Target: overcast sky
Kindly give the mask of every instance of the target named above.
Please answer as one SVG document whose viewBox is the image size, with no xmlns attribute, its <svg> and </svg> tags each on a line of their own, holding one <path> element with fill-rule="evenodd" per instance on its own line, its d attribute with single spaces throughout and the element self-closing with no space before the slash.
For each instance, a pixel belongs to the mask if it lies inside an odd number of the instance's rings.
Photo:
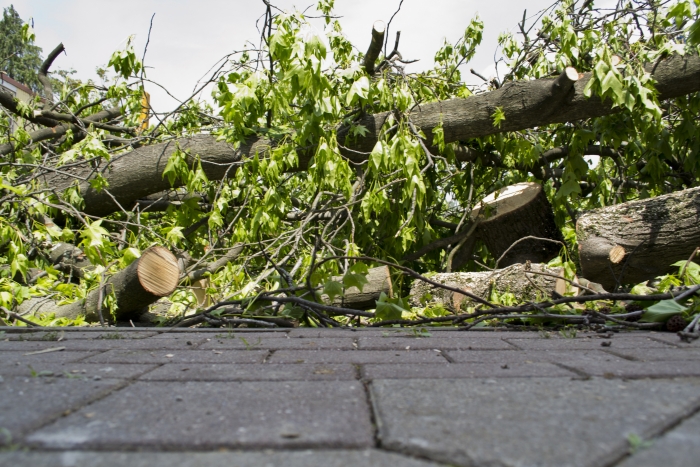
<svg viewBox="0 0 700 467">
<path fill-rule="evenodd" d="M 135 35 L 135 47 L 140 57 L 146 43 L 151 17 L 155 13 L 148 51 L 145 61 L 149 78 L 161 84 L 179 99 L 187 98 L 198 81 L 221 57 L 234 50 L 241 50 L 246 41 L 258 42 L 259 36 L 255 22 L 266 11 L 262 0 L 109 0 L 10 0 L 24 21 L 33 18 L 37 45 L 43 48 L 44 56 L 62 41 L 68 51 L 54 62 L 54 67 L 76 70 L 79 79 L 95 78 L 94 70 L 98 66 L 105 66 L 114 50 L 123 48 L 129 35 Z M 485 23 L 484 39 L 477 56 L 468 67 L 490 74 L 498 33 L 508 30 L 515 32 L 526 8 L 529 17 L 552 4 L 555 0 L 404 0 L 401 10 L 391 24 L 390 43 L 394 41 L 394 31 L 401 30 L 400 51 L 405 59 L 420 59 L 408 72 L 432 67 L 434 54 L 445 39 L 453 43 L 461 36 L 470 19 L 477 13 Z M 368 46 L 373 22 L 377 20 L 388 21 L 399 5 L 399 0 L 336 0 L 336 9 L 345 33 L 352 43 L 364 52 Z M 166 111 L 176 106 L 176 102 L 151 85 L 152 105 L 156 111 Z M 284 10 L 303 9 L 317 2 L 308 0 L 275 0 L 273 4 Z"/>
</svg>

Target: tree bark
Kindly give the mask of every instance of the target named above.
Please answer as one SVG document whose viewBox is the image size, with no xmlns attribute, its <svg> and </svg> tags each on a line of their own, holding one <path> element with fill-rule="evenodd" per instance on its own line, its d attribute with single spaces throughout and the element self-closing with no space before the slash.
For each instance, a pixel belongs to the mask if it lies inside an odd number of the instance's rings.
<svg viewBox="0 0 700 467">
<path fill-rule="evenodd" d="M 649 280 L 672 271 L 671 264 L 681 260 L 687 260 L 696 247 L 700 246 L 700 187 L 697 187 L 649 199 L 634 201 L 589 211 L 578 218 L 576 229 L 583 277 L 612 289 L 617 284 L 634 284 Z M 610 254 L 616 245 L 624 249 L 624 256 L 616 262 L 611 261 Z M 623 254 L 618 247 L 613 253 Z"/>
<path fill-rule="evenodd" d="M 445 143 L 457 142 L 502 132 L 521 130 L 553 123 L 568 122 L 611 114 L 622 110 L 595 96 L 587 99 L 582 92 L 591 74 L 582 74 L 574 82 L 568 69 L 560 78 L 510 82 L 497 90 L 463 99 L 455 99 L 419 105 L 410 114 L 411 122 L 426 134 L 426 141 L 433 142 L 432 128 L 442 126 Z M 168 181 L 163 178 L 162 173 L 169 157 L 178 145 L 201 157 L 202 166 L 209 179 L 216 180 L 234 173 L 236 165 L 244 159 L 266 151 L 273 143 L 263 138 L 250 140 L 237 149 L 208 135 L 197 135 L 141 148 L 122 154 L 99 168 L 109 183 L 109 191 L 119 205 L 105 192 L 99 193 L 83 181 L 80 185 L 85 202 L 85 213 L 104 216 L 123 208 L 129 210 L 140 197 L 169 188 Z M 653 72 L 660 100 L 678 97 L 700 90 L 700 58 L 696 55 L 672 56 L 658 63 Z M 341 150 L 343 155 L 354 162 L 363 162 L 376 143 L 381 129 L 389 114 L 385 112 L 364 117 L 358 123 L 368 129 L 368 135 L 346 142 L 348 128 L 339 129 L 338 139 L 353 151 Z M 43 180 L 47 186 L 61 190 L 71 185 L 75 179 L 60 173 L 48 173 Z M 72 169 L 70 173 L 85 178 L 93 177 L 95 169 L 86 164 Z M 305 169 L 313 154 L 313 150 L 299 151 L 299 170 Z M 493 115 L 497 107 L 504 112 L 506 118 L 497 128 L 493 124 Z M 458 159 L 466 161 L 474 160 L 477 154 L 466 150 L 458 152 Z"/>
<path fill-rule="evenodd" d="M 485 198 L 481 206 L 472 211 L 472 219 L 476 219 L 478 215 L 484 216 L 478 228 L 479 235 L 493 256 L 498 261 L 496 267 L 504 267 L 517 263 L 524 263 L 528 261 L 535 263 L 545 263 L 557 256 L 561 248 L 561 244 L 542 240 L 528 239 L 514 243 L 529 236 L 548 239 L 563 243 L 563 238 L 555 222 L 552 208 L 541 186 L 537 183 L 525 182 L 503 188 Z"/>
<path fill-rule="evenodd" d="M 114 293 L 117 307 L 115 319 L 119 321 L 128 319 L 147 306 L 164 296 L 170 295 L 177 288 L 180 271 L 177 259 L 167 248 L 155 246 L 144 251 L 140 257 L 126 268 L 107 279 L 103 286 L 90 292 L 85 300 L 76 302 L 66 305 L 58 305 L 52 300 L 43 298 L 30 300 L 21 304 L 18 310 L 20 314 L 29 313 L 36 315 L 40 313 L 55 313 L 56 318 L 76 319 L 79 315 L 84 315 L 87 321 L 94 322 L 100 320 L 99 313 L 101 306 L 100 300 L 109 293 Z M 106 322 L 112 318 L 107 310 L 102 307 L 102 315 Z"/>
<path fill-rule="evenodd" d="M 568 292 L 577 295 L 579 290 L 558 277 L 563 276 L 562 268 L 548 268 L 542 264 L 531 264 L 529 271 L 524 264 L 515 264 L 506 268 L 482 272 L 454 273 L 441 273 L 430 277 L 430 279 L 445 285 L 462 289 L 478 296 L 486 300 L 490 300 L 493 290 L 500 295 L 508 292 L 513 294 L 517 302 L 527 301 L 539 301 L 548 297 L 555 291 L 562 295 Z M 409 294 L 411 304 L 420 307 L 426 306 L 445 305 L 450 306 L 456 310 L 464 310 L 469 307 L 480 305 L 465 295 L 435 287 L 422 281 L 415 280 Z M 536 274 L 544 272 L 551 275 Z"/>
<path fill-rule="evenodd" d="M 343 297 L 335 297 L 331 305 L 358 310 L 366 310 L 376 307 L 376 301 L 380 298 L 381 292 L 392 298 L 393 293 L 393 288 L 389 268 L 385 266 L 369 269 L 367 276 L 368 283 L 364 285 L 362 291 L 355 287 L 351 287 L 346 289 Z M 332 280 L 342 283 L 342 276 L 332 277 Z"/>
</svg>

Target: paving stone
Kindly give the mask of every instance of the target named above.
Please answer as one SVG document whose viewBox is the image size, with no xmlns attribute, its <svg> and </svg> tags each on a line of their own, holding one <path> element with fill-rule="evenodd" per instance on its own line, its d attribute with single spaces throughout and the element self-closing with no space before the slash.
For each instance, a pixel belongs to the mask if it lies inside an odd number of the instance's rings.
<svg viewBox="0 0 700 467">
<path fill-rule="evenodd" d="M 213 350 L 206 351 L 202 350 L 110 350 L 83 360 L 87 363 L 206 363 L 261 363 L 270 352 L 266 350 L 248 350 L 244 351 L 226 350 L 217 351 Z"/>
<path fill-rule="evenodd" d="M 200 344 L 206 342 L 205 338 L 200 337 L 199 339 L 154 339 L 150 338 L 138 339 L 87 339 L 65 340 L 57 342 L 47 341 L 4 341 L 0 342 L 0 351 L 9 350 L 24 350 L 27 352 L 34 350 L 39 350 L 56 347 L 65 347 L 66 350 L 85 350 L 104 351 L 114 349 L 143 349 L 148 350 L 171 349 L 182 349 L 195 348 Z"/>
<path fill-rule="evenodd" d="M 17 466 L 48 467 L 80 467 L 89 466 L 112 467 L 219 467 L 223 466 L 242 467 L 336 467 L 359 466 L 386 467 L 436 467 L 438 464 L 392 453 L 375 450 L 323 450 L 317 451 L 305 450 L 300 451 L 230 452 L 195 453 L 141 452 L 136 453 L 122 452 L 90 452 L 70 451 L 61 453 L 51 452 L 24 452 L 0 453 L 0 465 Z"/>
<path fill-rule="evenodd" d="M 372 334 L 377 334 L 381 335 L 382 330 L 374 329 L 334 329 L 312 328 L 295 328 L 288 331 L 289 338 L 303 337 L 316 338 L 323 337 L 328 338 L 345 337 L 356 338 L 365 333 Z"/>
<path fill-rule="evenodd" d="M 627 452 L 628 446 L 627 438 L 631 433 L 647 439 L 700 407 L 700 379 L 673 380 L 669 381 L 647 380 L 621 382 L 601 379 L 575 380 L 568 378 L 505 378 L 501 379 L 450 379 L 374 380 L 370 386 L 382 446 L 394 450 L 426 456 L 436 460 L 459 465 L 558 466 L 591 466 L 609 465 Z"/>
<path fill-rule="evenodd" d="M 245 337 L 239 335 L 238 337 L 230 339 L 226 338 L 222 339 L 212 339 L 205 342 L 197 348 L 204 349 L 271 349 L 275 350 L 280 349 L 324 349 L 351 350 L 355 348 L 353 344 L 354 339 L 346 337 L 324 338 L 289 338 L 285 337 L 277 338 L 260 338 L 255 335 Z"/>
<path fill-rule="evenodd" d="M 509 338 L 504 340 L 524 350 L 590 350 L 597 349 L 604 347 L 612 349 L 623 348 L 627 349 L 640 348 L 668 348 L 667 344 L 647 337 L 637 336 L 614 335 L 610 338 L 592 337 L 577 338 L 537 339 Z M 604 346 L 603 343 L 609 343 L 609 347 Z"/>
<path fill-rule="evenodd" d="M 362 370 L 363 379 L 373 380 L 378 379 L 418 379 L 422 378 L 433 379 L 456 378 L 499 378 L 522 377 L 576 377 L 577 374 L 550 363 L 527 363 L 491 364 L 475 363 L 446 363 L 444 364 L 373 364 L 363 365 Z"/>
<path fill-rule="evenodd" d="M 300 448 L 364 448 L 373 446 L 372 426 L 363 385 L 358 381 L 220 382 L 154 382 L 138 381 L 118 392 L 33 433 L 26 440 L 31 444 L 53 449 L 131 449 L 153 447 L 187 449 L 247 448 L 251 449 L 295 447 Z"/>
<path fill-rule="evenodd" d="M 260 381 L 264 380 L 275 381 L 343 380 L 353 380 L 357 378 L 357 372 L 354 366 L 349 364 L 208 364 L 199 363 L 191 364 L 180 364 L 170 363 L 162 366 L 140 377 L 141 380 L 184 381 Z"/>
<path fill-rule="evenodd" d="M 153 335 L 152 339 L 194 339 L 198 340 L 203 338 L 211 340 L 218 339 L 237 339 L 241 336 L 247 340 L 261 338 L 261 339 L 270 338 L 287 338 L 287 333 L 282 331 L 276 332 L 258 331 L 252 330 L 247 332 L 236 330 L 237 331 L 225 330 L 216 330 L 219 332 L 211 332 L 203 333 L 198 331 L 193 333 L 190 328 L 189 332 L 174 332 L 170 331 Z"/>
<path fill-rule="evenodd" d="M 631 379 L 646 378 L 669 378 L 691 376 L 700 376 L 700 361 L 696 360 L 686 361 L 677 360 L 669 361 L 655 361 L 641 362 L 622 359 L 606 361 L 581 360 L 573 361 L 562 361 L 562 363 L 568 367 L 592 376 L 600 376 L 608 378 L 627 378 Z"/>
<path fill-rule="evenodd" d="M 383 350 L 402 350 L 409 346 L 412 349 L 479 349 L 502 350 L 512 350 L 516 348 L 498 337 L 484 338 L 474 338 L 463 333 L 461 336 L 449 337 L 428 337 L 422 338 L 413 336 L 393 337 L 359 337 L 358 342 L 358 349 L 363 350 L 370 350 L 374 349 Z"/>
<path fill-rule="evenodd" d="M 440 352 L 429 350 L 374 351 L 352 350 L 343 351 L 331 350 L 320 350 L 316 351 L 306 350 L 281 350 L 276 352 L 268 359 L 269 363 L 352 363 L 356 364 L 369 363 L 443 363 L 446 361 Z"/>
<path fill-rule="evenodd" d="M 91 379 L 75 378 L 56 378 L 10 376 L 3 377 L 0 383 L 0 427 L 9 430 L 10 440 L 5 436 L 0 436 L 0 444 L 18 442 L 23 434 L 31 430 L 47 423 L 69 411 L 76 410 L 80 407 L 106 394 L 124 384 L 121 380 L 105 379 L 97 381 Z"/>
<path fill-rule="evenodd" d="M 496 363 L 503 364 L 520 363 L 549 362 L 554 352 L 543 350 L 445 350 L 443 353 L 449 360 L 455 363 Z M 599 353 L 606 355 L 602 352 Z"/>
<path fill-rule="evenodd" d="M 141 339 L 156 335 L 153 331 L 148 332 L 140 331 L 137 332 L 116 330 L 106 331 L 99 329 L 91 331 L 75 331 L 64 328 L 50 331 L 41 331 L 29 333 L 15 334 L 7 334 L 10 340 L 31 340 L 56 341 L 59 339 L 63 341 L 81 339 L 102 339 L 106 340 L 127 339 Z"/>
<path fill-rule="evenodd" d="M 682 341 L 680 337 L 673 333 L 656 333 L 649 336 L 651 339 L 668 344 L 669 345 L 682 348 L 700 348 L 700 339 L 693 340 L 689 342 Z"/>
<path fill-rule="evenodd" d="M 609 352 L 630 359 L 642 361 L 660 361 L 683 360 L 700 360 L 700 348 L 664 348 L 642 349 L 614 349 L 610 348 Z"/>
<path fill-rule="evenodd" d="M 652 445 L 635 452 L 616 467 L 647 467 L 670 466 L 686 466 L 697 465 L 700 454 L 700 412 L 684 421 L 678 426 L 673 428 L 658 439 L 651 440 Z"/>
<path fill-rule="evenodd" d="M 85 363 L 53 363 L 39 362 L 29 365 L 25 365 L 0 361 L 0 375 L 5 376 L 9 375 L 31 377 L 29 376 L 38 375 L 42 377 L 79 377 L 92 379 L 107 378 L 128 379 L 133 378 L 157 367 L 157 365 L 141 364 L 107 364 Z"/>
<path fill-rule="evenodd" d="M 7 363 L 24 365 L 28 364 L 33 365 L 37 363 L 67 363 L 78 362 L 92 356 L 98 355 L 98 352 L 82 351 L 68 351 L 64 350 L 41 353 L 34 353 L 39 351 L 29 349 L 26 351 L 11 351 L 3 350 L 0 355 L 3 361 Z M 64 346 L 52 346 L 48 349 L 62 347 Z"/>
</svg>

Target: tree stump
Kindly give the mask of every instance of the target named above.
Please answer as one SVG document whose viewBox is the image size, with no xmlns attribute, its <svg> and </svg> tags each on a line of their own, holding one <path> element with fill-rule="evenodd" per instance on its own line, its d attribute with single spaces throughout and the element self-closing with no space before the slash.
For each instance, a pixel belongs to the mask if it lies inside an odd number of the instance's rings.
<svg viewBox="0 0 700 467">
<path fill-rule="evenodd" d="M 381 293 L 385 293 L 388 297 L 392 297 L 393 291 L 392 283 L 388 266 L 380 266 L 369 270 L 366 278 L 368 283 L 364 285 L 362 291 L 355 287 L 350 287 L 345 290 L 343 296 L 335 297 L 331 304 L 337 306 L 359 310 L 366 310 L 376 307 L 376 302 L 380 297 Z M 332 280 L 342 283 L 342 276 L 332 277 Z"/>
<path fill-rule="evenodd" d="M 100 299 L 105 297 L 109 293 L 113 293 L 116 299 L 117 306 L 115 319 L 119 321 L 128 319 L 161 297 L 169 295 L 174 291 L 178 284 L 180 271 L 177 259 L 167 248 L 156 246 L 144 251 L 141 256 L 127 267 L 107 279 L 102 286 L 91 291 L 84 300 L 65 305 L 58 305 L 54 301 L 43 298 L 32 299 L 23 303 L 19 306 L 20 314 L 27 312 L 36 315 L 40 313 L 55 313 L 56 318 L 63 318 L 74 319 L 83 314 L 87 321 L 95 322 L 99 320 Z M 102 315 L 105 320 L 112 321 L 109 311 L 102 307 Z"/>
<path fill-rule="evenodd" d="M 512 293 L 518 303 L 525 300 L 536 301 L 547 299 L 554 291 L 562 295 L 567 293 L 578 295 L 579 289 L 563 279 L 563 268 L 548 268 L 543 264 L 531 264 L 529 269 L 523 264 L 515 264 L 506 268 L 482 272 L 450 273 L 442 273 L 429 277 L 433 281 L 456 288 L 460 288 L 488 301 L 493 290 L 499 294 Z M 457 310 L 462 310 L 479 304 L 463 294 L 440 288 L 419 280 L 415 280 L 410 291 L 410 301 L 413 306 L 448 305 Z"/>
<path fill-rule="evenodd" d="M 672 264 L 681 260 L 687 260 L 696 247 L 700 246 L 700 186 L 649 199 L 634 201 L 589 211 L 579 217 L 576 227 L 582 276 L 601 285 L 607 289 L 611 289 L 618 284 L 634 284 L 649 280 L 672 271 Z"/>
<path fill-rule="evenodd" d="M 540 184 L 525 182 L 505 187 L 487 196 L 478 207 L 472 211 L 471 219 L 476 219 L 478 215 L 484 216 L 478 228 L 478 234 L 497 261 L 507 251 L 509 252 L 498 262 L 497 267 L 504 267 L 518 263 L 524 263 L 529 260 L 533 263 L 545 263 L 558 255 L 562 247 L 558 243 L 532 239 L 521 241 L 508 251 L 511 246 L 518 240 L 529 236 L 554 240 L 563 242 L 562 235 L 555 222 L 552 208 Z"/>
</svg>

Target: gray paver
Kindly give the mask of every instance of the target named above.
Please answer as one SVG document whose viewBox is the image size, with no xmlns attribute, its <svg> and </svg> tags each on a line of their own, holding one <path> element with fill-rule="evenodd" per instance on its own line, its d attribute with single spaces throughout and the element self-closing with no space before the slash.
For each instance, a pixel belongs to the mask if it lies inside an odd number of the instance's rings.
<svg viewBox="0 0 700 467">
<path fill-rule="evenodd" d="M 212 350 L 185 350 L 110 350 L 83 360 L 87 363 L 170 363 L 174 362 L 181 363 L 261 363 L 269 353 L 267 350 L 247 350 L 243 351 L 227 350 L 216 351 Z"/>
<path fill-rule="evenodd" d="M 593 466 L 606 465 L 623 455 L 628 449 L 627 436 L 633 433 L 646 439 L 697 408 L 700 403 L 700 379 L 666 381 L 650 380 L 625 382 L 595 379 L 584 381 L 561 378 L 510 379 L 492 380 L 467 379 L 441 380 L 376 380 L 371 383 L 371 392 L 377 418 L 382 446 L 422 454 L 435 459 L 460 465 L 559 466 Z"/>
<path fill-rule="evenodd" d="M 145 374 L 139 378 L 145 380 L 182 381 L 258 381 L 266 380 L 275 381 L 343 380 L 354 380 L 357 376 L 357 372 L 354 366 L 349 364 L 206 364 L 173 364 L 164 365 L 151 372 Z"/>
<path fill-rule="evenodd" d="M 673 428 L 658 439 L 654 440 L 650 446 L 635 453 L 623 461 L 618 467 L 643 467 L 676 466 L 690 465 L 700 459 L 700 412 L 684 421 L 678 426 Z"/>
<path fill-rule="evenodd" d="M 92 356 L 98 355 L 98 352 L 90 351 L 74 351 L 60 350 L 43 353 L 33 353 L 37 351 L 28 348 L 26 351 L 13 351 L 3 350 L 0 356 L 5 363 L 18 363 L 22 365 L 30 364 L 33 365 L 37 363 L 65 363 L 78 362 Z M 65 347 L 60 345 L 50 346 L 54 348 Z M 143 362 L 147 364 L 152 362 Z"/>
<path fill-rule="evenodd" d="M 587 337 L 578 337 L 569 339 L 563 338 L 536 339 L 508 338 L 506 341 L 524 350 L 591 350 L 603 348 L 616 349 L 659 348 L 670 348 L 667 344 L 647 337 L 636 335 L 631 336 L 623 335 L 613 335 L 613 337 L 607 338 L 597 336 Z M 609 346 L 602 345 L 605 341 Z"/>
<path fill-rule="evenodd" d="M 428 350 L 373 351 L 351 350 L 344 351 L 328 350 L 320 350 L 316 351 L 306 350 L 281 350 L 276 352 L 267 360 L 271 363 L 352 363 L 356 364 L 369 363 L 443 363 L 446 361 L 440 352 Z"/>
<path fill-rule="evenodd" d="M 622 378 L 669 378 L 689 376 L 700 376 L 700 361 L 696 360 L 688 361 L 677 360 L 667 361 L 653 361 L 643 362 L 620 359 L 619 360 L 603 361 L 585 360 L 569 361 L 562 362 L 567 366 L 592 376 L 601 376 L 609 378 L 617 377 Z"/>
<path fill-rule="evenodd" d="M 455 363 L 447 364 L 404 364 L 382 365 L 363 365 L 362 376 L 366 379 L 418 379 L 467 378 L 498 378 L 521 377 L 576 377 L 577 374 L 550 363 L 519 363 L 501 364 L 465 363 L 461 364 Z"/>
<path fill-rule="evenodd" d="M 105 378 L 130 379 L 135 377 L 155 368 L 158 365 L 146 364 L 106 364 L 84 363 L 55 363 L 38 362 L 28 365 L 0 362 L 0 375 L 5 376 L 9 375 L 30 377 L 34 374 L 44 377 L 79 377 L 94 378 L 96 377 Z"/>
<path fill-rule="evenodd" d="M 206 333 L 198 332 L 192 332 L 192 330 L 186 330 L 189 332 L 174 332 L 170 331 L 158 334 L 152 336 L 153 339 L 177 339 L 181 340 L 186 339 L 208 339 L 212 340 L 217 339 L 238 339 L 239 337 L 243 337 L 248 341 L 251 337 L 258 338 L 286 338 L 288 333 L 280 331 L 272 331 L 268 332 L 264 331 L 258 331 L 220 330 L 217 332 L 210 332 Z"/>
<path fill-rule="evenodd" d="M 353 350 L 353 338 L 342 337 L 332 338 L 287 338 L 285 335 L 280 338 L 260 338 L 256 335 L 244 336 L 240 336 L 230 339 L 212 339 L 207 341 L 197 348 L 204 349 L 275 349 L 297 349 L 301 350 L 306 349 L 322 349 Z"/>
<path fill-rule="evenodd" d="M 455 363 L 517 363 L 540 362 L 554 362 L 577 361 L 582 360 L 587 361 L 591 360 L 600 361 L 617 361 L 624 359 L 620 356 L 614 355 L 601 350 L 547 351 L 543 350 L 521 351 L 492 351 L 470 350 L 465 351 L 459 350 L 448 350 L 443 353 Z"/>
<path fill-rule="evenodd" d="M 412 349 L 460 349 L 503 350 L 512 350 L 516 348 L 498 337 L 485 338 L 483 337 L 472 337 L 463 332 L 460 336 L 448 337 L 444 337 L 441 335 L 435 337 L 419 338 L 413 336 L 393 337 L 359 337 L 358 342 L 358 349 L 365 350 L 401 350 L 409 347 Z"/>
<path fill-rule="evenodd" d="M 17 442 L 23 433 L 49 422 L 67 411 L 74 410 L 87 403 L 102 396 L 123 384 L 120 380 L 108 379 L 96 381 L 91 379 L 75 378 L 16 377 L 3 377 L 0 383 L 0 427 L 7 429 L 11 435 L 11 441 L 0 437 L 0 446 L 4 441 Z"/>
<path fill-rule="evenodd" d="M 676 349 L 672 348 L 654 348 L 652 349 L 635 349 L 631 350 L 625 349 L 611 349 L 610 352 L 630 359 L 642 361 L 659 361 L 682 360 L 690 361 L 691 360 L 700 360 L 700 348 L 689 348 L 685 349 L 681 348 Z"/>
<path fill-rule="evenodd" d="M 378 467 L 435 467 L 439 464 L 411 458 L 397 454 L 375 450 L 333 450 L 307 451 L 248 452 L 178 453 L 157 453 L 147 452 L 131 453 L 70 451 L 61 453 L 20 452 L 10 453 L 0 453 L 0 465 L 43 467 L 80 467 L 89 466 L 112 467 L 325 467 L 367 466 Z"/>
<path fill-rule="evenodd" d="M 195 348 L 206 340 L 200 337 L 199 339 L 154 339 L 150 338 L 130 339 L 87 339 L 65 340 L 56 342 L 48 341 L 12 341 L 0 342 L 0 351 L 11 350 L 23 350 L 27 352 L 34 350 L 38 350 L 61 346 L 68 350 L 84 350 L 103 351 L 115 349 L 143 349 L 147 350 L 170 349 L 182 349 Z"/>
<path fill-rule="evenodd" d="M 309 447 L 362 448 L 372 446 L 373 438 L 366 398 L 362 384 L 356 381 L 282 382 L 145 382 L 139 381 L 91 405 L 33 433 L 26 439 L 32 444 L 55 449 L 94 448 L 141 448 L 154 445 L 181 449 L 192 448 L 282 448 L 286 446 Z"/>
<path fill-rule="evenodd" d="M 59 339 L 63 341 L 81 339 L 97 339 L 101 340 L 128 339 L 140 339 L 156 335 L 155 332 L 133 331 L 122 331 L 118 330 L 106 331 L 99 329 L 91 331 L 79 331 L 69 330 L 64 328 L 50 331 L 40 331 L 25 333 L 9 333 L 5 336 L 11 340 L 34 340 L 55 341 Z"/>
</svg>

